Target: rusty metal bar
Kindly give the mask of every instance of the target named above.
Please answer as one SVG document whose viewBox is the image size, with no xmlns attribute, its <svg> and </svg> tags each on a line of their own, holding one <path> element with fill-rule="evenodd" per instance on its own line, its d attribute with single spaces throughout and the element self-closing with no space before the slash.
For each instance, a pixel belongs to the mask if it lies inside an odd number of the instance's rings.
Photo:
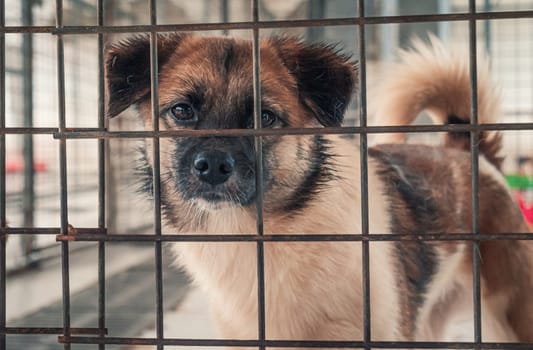
<svg viewBox="0 0 533 350">
<path fill-rule="evenodd" d="M 157 350 L 163 350 L 164 346 L 158 342 L 164 337 L 163 316 L 163 283 L 162 260 L 162 248 L 161 241 L 155 241 L 155 270 L 156 306 L 156 336 L 158 340 Z M 158 78 L 158 59 L 157 32 L 153 31 L 150 34 L 150 70 L 151 92 L 152 123 L 153 131 L 158 133 L 159 129 L 159 109 Z M 154 236 L 161 236 L 162 232 L 161 202 L 160 147 L 160 140 L 158 136 L 154 136 L 152 140 L 153 144 L 153 186 L 154 208 Z M 157 25 L 157 17 L 156 0 L 150 0 L 149 4 L 150 8 L 150 25 Z"/>
<path fill-rule="evenodd" d="M 263 344 L 270 348 L 365 348 L 365 343 L 361 341 L 309 341 L 267 340 L 263 341 L 251 340 L 205 339 L 187 339 L 167 338 L 160 340 L 153 338 L 132 338 L 110 337 L 103 338 L 89 337 L 68 337 L 60 336 L 59 341 L 63 343 L 68 342 L 72 344 L 98 344 L 105 341 L 106 344 L 121 345 L 155 345 L 162 344 L 172 346 L 223 347 L 257 347 Z M 372 348 L 389 349 L 470 349 L 476 344 L 471 342 L 392 342 L 370 342 L 369 344 Z M 514 350 L 531 350 L 531 344 L 525 343 L 483 343 L 483 349 Z"/>
<path fill-rule="evenodd" d="M 99 139 L 98 142 L 98 228 L 105 230 L 106 226 L 106 157 L 109 140 Z M 102 131 L 107 131 L 107 119 L 105 115 L 105 90 L 104 47 L 104 35 L 100 32 L 97 36 L 98 54 L 98 128 Z M 105 329 L 106 319 L 106 285 L 105 278 L 106 264 L 105 255 L 106 251 L 105 246 L 105 241 L 98 241 L 98 328 L 101 330 Z M 105 25 L 104 20 L 104 0 L 98 0 L 96 5 L 97 19 L 97 24 L 100 28 Z M 105 350 L 105 344 L 99 344 L 98 350 Z"/>
<path fill-rule="evenodd" d="M 229 0 L 220 0 L 220 18 L 222 23 L 229 23 L 230 14 L 229 11 Z M 229 33 L 230 32 L 226 29 L 227 30 L 223 30 L 223 35 L 228 35 Z"/>
<path fill-rule="evenodd" d="M 490 56 L 492 49 L 492 43 L 491 26 L 491 22 L 489 21 L 485 21 L 483 26 L 484 28 L 484 44 L 488 55 Z M 483 12 L 491 12 L 492 4 L 491 5 L 491 0 L 483 0 Z"/>
<path fill-rule="evenodd" d="M 367 235 L 357 234 L 284 234 L 266 235 L 238 234 L 190 234 L 186 233 L 174 234 L 166 234 L 158 236 L 143 234 L 116 234 L 110 235 L 99 233 L 88 233 L 68 236 L 60 235 L 56 235 L 56 240 L 60 241 L 64 240 L 77 241 L 91 241 L 146 242 L 160 241 L 165 242 L 253 242 L 261 241 L 268 242 L 318 242 L 327 241 L 344 242 L 373 241 L 377 242 L 396 241 L 470 241 L 477 240 L 481 241 L 496 240 L 533 240 L 533 234 L 529 233 L 480 234 L 466 233 L 454 233 L 447 232 L 443 233 L 429 233 L 422 235 L 379 233 L 372 233 Z"/>
<path fill-rule="evenodd" d="M 308 17 L 311 19 L 320 19 L 326 17 L 324 16 L 326 9 L 326 0 L 308 0 Z M 312 27 L 306 28 L 306 36 L 308 41 L 314 42 L 318 41 L 322 39 L 324 34 L 324 28 L 321 26 L 317 27 Z"/>
<path fill-rule="evenodd" d="M 265 346 L 263 343 L 266 338 L 265 304 L 264 247 L 263 241 L 257 241 L 257 290 L 258 300 L 257 305 L 259 350 L 264 350 Z M 254 130 L 260 130 L 262 127 L 261 94 L 260 50 L 259 35 L 259 27 L 254 27 L 252 31 L 253 38 L 252 41 L 253 77 L 254 116 Z M 264 228 L 263 207 L 264 201 L 263 194 L 263 183 L 264 179 L 263 168 L 263 150 L 262 137 L 257 134 L 254 138 L 254 145 L 256 158 L 255 169 L 256 201 L 255 200 L 257 217 L 256 222 L 258 236 L 264 235 Z M 259 23 L 259 0 L 252 0 L 252 19 L 254 23 Z"/>
<path fill-rule="evenodd" d="M 7 315 L 6 290 L 6 256 L 7 234 L 1 234 L 0 237 L 0 328 L 5 328 Z M 6 212 L 6 135 L 1 133 L 0 138 L 0 228 L 3 229 L 7 227 Z M 5 56 L 5 34 L 0 32 L 0 129 L 4 129 L 6 125 L 6 98 L 5 81 L 6 77 Z M 0 0 L 0 30 L 5 27 L 5 0 Z M 0 349 L 6 349 L 6 334 L 0 331 Z"/>
<path fill-rule="evenodd" d="M 37 134 L 53 134 L 58 132 L 60 130 L 57 128 L 52 128 L 30 127 L 32 128 L 26 127 L 4 127 L 0 129 L 0 135 L 17 134 L 23 134 L 21 135 L 30 134 L 34 135 Z"/>
<path fill-rule="evenodd" d="M 413 125 L 391 126 L 369 126 L 313 128 L 260 129 L 216 129 L 182 130 L 146 131 L 108 131 L 88 130 L 80 128 L 73 131 L 57 132 L 53 133 L 53 137 L 57 139 L 65 138 L 70 139 L 113 138 L 128 138 L 199 137 L 224 136 L 270 136 L 293 135 L 319 135 L 342 134 L 359 134 L 396 133 L 400 132 L 409 133 L 452 132 L 487 131 L 487 130 L 502 131 L 520 131 L 533 130 L 533 123 L 495 123 L 491 124 L 481 124 L 475 125 L 461 124 L 439 125 Z"/>
<path fill-rule="evenodd" d="M 0 31 L 0 132 L 1 130 L 0 137 L 0 227 L 3 228 L 7 226 L 6 219 L 6 138 L 3 132 L 6 128 L 6 93 L 5 84 L 6 76 L 5 53 L 5 34 Z M 5 27 L 5 0 L 0 0 L 0 29 Z M 1 262 L 5 265 L 5 260 Z"/>
<path fill-rule="evenodd" d="M 0 235 L 6 234 L 21 235 L 33 234 L 38 235 L 57 235 L 61 233 L 61 227 L 0 227 Z M 83 234 L 90 233 L 107 234 L 107 229 L 103 228 L 78 228 L 68 227 L 68 235 Z"/>
<path fill-rule="evenodd" d="M 20 335 L 31 335 L 50 334 L 54 334 L 63 335 L 63 327 L 7 327 L 0 330 L 1 334 Z M 108 335 L 108 329 L 92 328 L 78 328 L 74 327 L 70 328 L 71 334 L 82 335 Z"/>
<path fill-rule="evenodd" d="M 106 26 L 102 27 L 94 26 L 65 26 L 60 28 L 51 26 L 8 26 L 0 29 L 3 33 L 35 33 L 68 34 L 126 33 L 189 31 L 231 30 L 261 28 L 267 29 L 304 27 L 360 25 L 363 19 L 366 25 L 375 24 L 416 23 L 450 21 L 467 21 L 472 18 L 471 13 L 450 13 L 448 14 L 410 15 L 394 16 L 376 16 L 361 18 L 355 17 L 320 19 L 287 20 L 273 21 L 248 21 L 225 23 L 206 23 L 150 25 Z M 533 10 L 511 11 L 477 12 L 472 16 L 474 20 L 491 20 L 525 18 L 533 18 Z"/>
<path fill-rule="evenodd" d="M 479 136 L 479 132 L 471 130 L 470 135 L 471 169 L 471 192 L 472 214 L 472 231 L 476 237 L 479 233 Z M 480 264 L 480 260 L 479 241 L 473 241 L 472 247 L 473 259 L 472 263 L 473 277 L 473 303 L 474 333 L 475 349 L 481 349 L 482 336 L 481 313 Z M 477 54 L 477 38 L 476 21 L 469 18 L 469 44 L 470 76 L 471 98 L 471 116 L 470 125 L 476 126 L 478 123 L 478 117 Z M 469 0 L 469 13 L 473 16 L 476 12 L 476 0 Z"/>
<path fill-rule="evenodd" d="M 69 263 L 69 242 L 64 240 L 61 244 L 62 289 L 63 317 L 63 335 L 70 336 L 71 321 L 70 318 L 70 298 Z M 66 138 L 59 141 L 60 190 L 61 234 L 68 235 L 68 206 L 67 167 L 67 157 Z M 58 127 L 60 131 L 64 131 L 66 126 L 65 93 L 65 81 L 64 40 L 63 35 L 57 35 L 57 73 L 58 95 Z M 63 27 L 63 0 L 56 0 L 56 27 L 59 28 Z M 64 350 L 71 350 L 70 344 L 64 343 Z"/>
<path fill-rule="evenodd" d="M 262 129 L 261 114 L 261 97 L 260 66 L 259 28 L 253 28 L 253 35 L 252 49 L 253 61 L 253 86 L 254 108 L 254 131 L 258 131 Z M 261 135 L 254 135 L 256 159 L 256 196 L 257 218 L 257 231 L 261 236 L 263 233 L 263 161 L 262 142 Z M 252 14 L 254 21 L 258 21 L 259 13 L 259 5 L 258 0 L 252 0 Z"/>
<path fill-rule="evenodd" d="M 358 14 L 360 19 L 359 32 L 359 44 L 360 52 L 359 56 L 360 98 L 360 126 L 364 129 L 367 125 L 367 106 L 366 71 L 366 59 L 365 0 L 358 0 Z M 371 334 L 370 280 L 370 252 L 368 240 L 362 240 L 362 274 L 363 320 L 363 340 L 365 349 L 370 350 Z M 367 133 L 364 132 L 360 134 L 360 192 L 361 196 L 360 200 L 361 206 L 361 232 L 363 238 L 369 235 L 368 179 L 368 144 Z"/>
<path fill-rule="evenodd" d="M 34 168 L 33 136 L 26 133 L 23 137 L 24 178 L 23 199 L 22 203 L 23 219 L 24 224 L 28 226 L 33 226 L 34 222 L 35 193 Z M 23 89 L 22 98 L 24 126 L 29 128 L 33 128 L 33 34 L 25 33 L 22 39 L 22 55 Z M 33 22 L 33 1 L 23 1 L 21 4 L 21 16 L 24 25 L 31 26 Z M 21 242 L 24 256 L 28 260 L 33 244 L 33 237 L 27 236 Z"/>
</svg>

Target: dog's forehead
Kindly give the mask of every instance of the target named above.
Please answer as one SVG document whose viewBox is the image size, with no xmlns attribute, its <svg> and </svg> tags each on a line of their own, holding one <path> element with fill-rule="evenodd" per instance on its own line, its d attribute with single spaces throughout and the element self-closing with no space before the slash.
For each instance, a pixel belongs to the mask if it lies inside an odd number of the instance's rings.
<svg viewBox="0 0 533 350">
<path fill-rule="evenodd" d="M 236 39 L 238 38 L 189 36 L 177 47 L 170 61 L 179 62 L 190 64 L 194 63 L 205 68 L 210 67 L 213 69 L 230 71 L 234 69 L 252 74 L 252 42 L 248 40 Z M 260 49 L 261 65 L 266 68 L 272 64 L 280 63 L 279 57 L 275 48 L 266 40 L 260 41 Z"/>
<path fill-rule="evenodd" d="M 252 91 L 253 83 L 253 64 L 252 45 L 250 41 L 227 38 L 191 37 L 178 46 L 166 64 L 161 68 L 159 81 L 161 90 L 163 94 L 160 98 L 165 99 L 165 94 L 170 100 L 173 94 L 186 94 L 189 90 L 221 91 L 240 94 Z M 295 83 L 294 79 L 283 65 L 277 53 L 276 49 L 266 42 L 262 42 L 260 47 L 261 79 L 262 84 L 271 86 L 274 82 L 278 84 L 282 90 L 291 88 Z"/>
</svg>

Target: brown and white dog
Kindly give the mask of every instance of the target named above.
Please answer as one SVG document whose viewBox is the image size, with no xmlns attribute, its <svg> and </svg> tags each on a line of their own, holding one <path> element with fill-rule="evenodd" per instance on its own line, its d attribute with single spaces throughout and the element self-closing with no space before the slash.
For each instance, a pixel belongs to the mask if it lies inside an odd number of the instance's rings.
<svg viewBox="0 0 533 350">
<path fill-rule="evenodd" d="M 370 280 L 371 328 L 372 340 L 473 340 L 472 244 L 460 241 L 438 242 L 370 242 Z M 286 340 L 360 340 L 363 336 L 362 259 L 361 242 L 265 242 L 266 338 Z M 356 141 L 333 135 L 288 135 L 263 137 L 264 230 L 266 234 L 361 234 L 360 151 Z M 378 146 L 369 150 L 368 175 L 370 233 L 414 234 L 471 232 L 470 160 L 468 135 L 450 134 L 442 147 L 400 144 Z M 161 198 L 167 232 L 179 233 L 255 234 L 256 230 L 256 210 L 255 157 L 252 137 L 178 137 L 161 139 Z M 252 42 L 224 37 L 204 37 L 187 34 L 159 35 L 159 126 L 160 130 L 253 128 Z M 262 128 L 292 128 L 340 126 L 357 80 L 356 65 L 330 45 L 307 44 L 290 37 L 272 37 L 260 43 Z M 257 339 L 257 254 L 256 243 L 200 243 L 173 243 L 179 262 L 207 293 L 220 335 L 228 339 Z M 408 124 L 422 108 L 431 111 L 440 122 L 470 122 L 469 76 L 466 63 L 443 51 L 440 46 L 420 47 L 407 55 L 387 81 L 380 99 L 389 124 Z M 483 341 L 533 341 L 532 247 L 524 241 L 481 241 L 480 246 Z M 152 127 L 148 38 L 141 35 L 109 48 L 106 61 L 109 117 L 115 116 L 134 105 L 148 130 Z M 527 231 L 499 170 L 500 137 L 492 132 L 480 133 L 479 218 L 481 234 Z M 497 97 L 481 64 L 479 84 L 480 120 L 497 115 Z M 148 143 L 142 162 L 148 193 L 152 187 L 152 151 Z"/>
</svg>

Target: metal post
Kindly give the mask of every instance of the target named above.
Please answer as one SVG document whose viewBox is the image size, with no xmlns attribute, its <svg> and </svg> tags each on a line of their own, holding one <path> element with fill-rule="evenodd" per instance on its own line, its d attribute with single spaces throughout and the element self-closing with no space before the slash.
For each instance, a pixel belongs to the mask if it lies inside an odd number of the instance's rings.
<svg viewBox="0 0 533 350">
<path fill-rule="evenodd" d="M 386 60 L 390 60 L 394 57 L 394 53 L 399 45 L 399 24 L 382 24 L 381 43 L 381 55 L 382 59 Z M 397 15 L 398 11 L 398 0 L 388 0 L 383 2 L 382 15 L 387 16 L 392 16 Z"/>
<path fill-rule="evenodd" d="M 123 154 L 123 143 L 112 143 L 108 140 L 107 140 L 104 153 L 105 171 L 105 196 L 104 200 L 106 205 L 106 213 L 107 215 L 105 219 L 107 226 L 108 233 L 115 233 L 117 229 L 118 218 L 120 214 L 119 211 L 119 203 L 118 184 L 117 177 L 119 177 L 122 169 L 120 163 L 118 166 L 111 160 L 111 154 Z M 103 0 L 103 15 L 105 16 L 102 20 L 106 23 L 116 23 L 115 15 L 119 6 L 117 0 Z M 118 129 L 122 129 L 123 120 L 119 117 L 115 122 L 118 124 Z M 113 41 L 113 34 L 106 34 L 106 40 Z M 109 120 L 105 117 L 106 129 L 109 125 Z M 113 158 L 116 163 L 117 157 Z"/>
<path fill-rule="evenodd" d="M 6 324 L 6 251 L 7 235 L 0 235 L 0 328 L 5 329 Z M 4 229 L 7 225 L 6 220 L 6 209 L 5 207 L 6 201 L 6 139 L 5 134 L 0 134 L 0 227 Z M 5 104 L 5 98 L 6 94 L 5 85 L 5 34 L 2 30 L 0 33 L 0 128 L 4 129 L 6 125 Z M 0 29 L 4 29 L 5 23 L 5 0 L 0 0 Z M 6 349 L 6 335 L 3 330 L 0 334 L 0 350 Z"/>
<path fill-rule="evenodd" d="M 157 350 L 163 350 L 164 327 L 163 306 L 163 283 L 162 260 L 162 247 L 161 242 L 155 242 L 155 263 L 156 271 L 155 276 L 156 298 L 156 326 Z M 159 115 L 158 72 L 159 68 L 158 63 L 158 48 L 157 44 L 158 36 L 157 32 L 150 32 L 150 71 L 151 93 L 152 121 L 153 131 L 159 131 Z M 154 233 L 157 237 L 162 235 L 161 196 L 160 141 L 159 137 L 155 136 L 152 141 L 153 143 L 153 167 L 154 223 Z M 150 25 L 157 25 L 157 19 L 156 0 L 150 0 Z"/>
<path fill-rule="evenodd" d="M 326 0 L 309 0 L 309 6 L 308 11 L 310 19 L 321 19 L 325 17 L 326 9 Z M 323 38 L 324 34 L 324 27 L 309 27 L 307 30 L 307 36 L 310 41 L 317 41 Z"/>
<path fill-rule="evenodd" d="M 23 222 L 26 227 L 34 227 L 35 189 L 33 139 L 32 134 L 25 134 L 23 138 L 24 179 L 22 204 L 23 214 Z M 22 55 L 23 89 L 22 104 L 24 120 L 24 126 L 29 128 L 33 127 L 33 36 L 29 33 L 23 34 L 22 49 Z M 31 265 L 33 261 L 32 255 L 34 235 L 22 235 L 20 239 L 25 260 L 27 265 Z M 32 13 L 34 2 L 33 0 L 21 1 L 21 12 L 22 22 L 24 26 L 32 26 L 33 22 L 33 13 Z"/>
<path fill-rule="evenodd" d="M 491 51 L 491 23 L 489 20 L 485 20 L 484 23 L 484 29 L 485 47 L 487 54 L 490 55 Z M 484 0 L 484 12 L 491 12 L 492 8 L 491 1 L 489 0 Z"/>
<path fill-rule="evenodd" d="M 109 149 L 109 140 L 104 140 L 100 139 L 98 142 L 98 227 L 102 229 L 106 228 L 106 160 L 109 158 L 107 152 Z M 106 313 L 106 284 L 105 280 L 106 262 L 105 255 L 106 251 L 105 246 L 105 242 L 101 241 L 98 244 L 98 327 L 100 331 L 100 336 L 105 335 Z M 106 132 L 108 123 L 105 114 L 105 94 L 104 71 L 104 35 L 100 33 L 97 37 L 98 43 L 98 128 Z M 105 23 L 105 18 L 106 10 L 104 6 L 103 0 L 97 0 L 97 25 L 102 27 Z M 105 350 L 105 344 L 99 344 L 98 349 Z"/>
<path fill-rule="evenodd" d="M 362 241 L 361 245 L 362 249 L 362 284 L 363 310 L 363 340 L 365 350 L 370 350 L 371 334 L 370 281 L 370 247 L 368 241 Z M 359 61 L 360 89 L 360 123 L 361 127 L 367 127 L 367 94 L 366 71 L 366 29 L 364 20 L 365 18 L 365 0 L 358 0 L 358 15 L 361 20 L 359 27 L 360 56 Z M 361 194 L 361 235 L 368 237 L 369 233 L 368 182 L 368 134 L 364 132 L 360 134 L 360 162 L 361 170 L 360 174 Z"/>
<path fill-rule="evenodd" d="M 71 324 L 70 285 L 69 258 L 69 245 L 66 241 L 61 243 L 62 290 L 63 318 L 63 335 L 68 339 L 71 335 Z M 58 95 L 58 127 L 60 132 L 64 132 L 66 128 L 65 77 L 65 67 L 64 38 L 63 34 L 57 34 L 57 73 Z M 66 140 L 59 140 L 59 157 L 60 179 L 60 205 L 61 223 L 60 231 L 61 235 L 68 236 L 68 198 L 67 175 L 67 153 Z M 56 0 L 56 28 L 60 29 L 64 27 L 63 20 L 63 0 Z M 71 343 L 69 341 L 64 344 L 64 350 L 71 350 Z"/>
<path fill-rule="evenodd" d="M 228 1 L 230 0 L 220 0 L 220 7 L 221 19 L 222 23 L 228 23 L 229 21 L 229 5 Z M 223 30 L 223 35 L 228 35 L 229 31 L 226 29 Z"/>
<path fill-rule="evenodd" d="M 259 350 L 265 350 L 266 330 L 266 313 L 265 290 L 264 245 L 262 241 L 258 241 L 256 246 L 257 266 L 257 284 L 258 310 L 257 314 L 258 318 L 258 334 Z M 255 172 L 256 194 L 256 210 L 257 218 L 256 220 L 257 236 L 264 236 L 264 225 L 263 170 L 263 149 L 262 138 L 256 136 L 254 139 L 254 148 L 256 156 Z M 254 110 L 254 130 L 261 129 L 261 85 L 259 28 L 255 26 L 252 30 L 253 84 Z M 255 24 L 259 22 L 259 0 L 252 0 L 252 20 Z"/>
<path fill-rule="evenodd" d="M 472 17 L 468 22 L 469 26 L 469 43 L 471 94 L 471 126 L 478 126 L 478 117 L 477 54 L 477 38 L 476 21 L 473 16 L 476 12 L 476 0 L 469 0 L 469 13 Z M 482 341 L 482 324 L 480 268 L 480 259 L 479 240 L 473 240 L 472 245 L 472 249 L 473 259 L 472 263 L 473 281 L 473 299 L 474 335 L 475 349 L 482 349 L 479 345 Z M 479 146 L 479 131 L 471 130 L 470 135 L 471 169 L 471 193 L 472 215 L 472 232 L 475 236 L 479 236 Z"/>
<path fill-rule="evenodd" d="M 438 22 L 438 33 L 439 37 L 444 41 L 442 42 L 447 42 L 449 41 L 450 31 L 450 26 L 449 22 Z M 440 13 L 442 14 L 446 13 L 450 13 L 452 8 L 450 0 L 439 0 L 438 5 L 439 14 Z"/>
</svg>

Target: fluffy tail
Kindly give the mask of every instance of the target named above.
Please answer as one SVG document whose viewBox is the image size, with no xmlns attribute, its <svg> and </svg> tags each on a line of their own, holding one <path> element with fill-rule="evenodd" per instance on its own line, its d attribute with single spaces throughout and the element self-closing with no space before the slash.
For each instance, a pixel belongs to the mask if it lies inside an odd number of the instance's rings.
<svg viewBox="0 0 533 350">
<path fill-rule="evenodd" d="M 374 96 L 376 106 L 373 107 L 375 125 L 404 125 L 411 124 L 421 111 L 426 111 L 436 124 L 469 124 L 471 117 L 471 94 L 468 56 L 466 52 L 450 52 L 436 37 L 431 36 L 429 45 L 419 40 L 413 40 L 413 50 L 401 51 L 399 62 L 392 65 L 382 77 Z M 477 65 L 478 69 L 477 80 L 478 120 L 479 124 L 496 122 L 500 116 L 500 92 L 493 84 L 490 78 L 488 60 L 478 56 Z M 479 151 L 493 164 L 499 168 L 503 159 L 498 156 L 501 146 L 501 134 L 495 131 L 482 131 L 479 135 Z M 444 140 L 445 146 L 466 149 L 470 149 L 470 134 L 466 132 L 446 133 Z M 379 143 L 399 143 L 405 141 L 405 134 L 380 134 L 377 139 Z"/>
</svg>

